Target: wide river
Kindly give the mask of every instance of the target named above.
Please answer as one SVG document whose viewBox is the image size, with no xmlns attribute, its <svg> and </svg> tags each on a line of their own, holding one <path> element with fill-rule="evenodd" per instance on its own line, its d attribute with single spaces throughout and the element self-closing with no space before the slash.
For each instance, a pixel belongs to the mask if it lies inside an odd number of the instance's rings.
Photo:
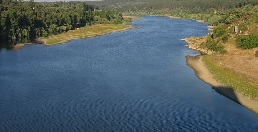
<svg viewBox="0 0 258 132">
<path fill-rule="evenodd" d="M 93 38 L 76 40 L 63 44 L 52 46 L 30 45 L 18 51 L 10 51 L 4 50 L 0 51 L 0 132 L 70 132 L 74 131 L 89 132 L 149 132 L 194 131 L 198 132 L 205 131 L 227 131 L 258 132 L 258 115 L 217 93 L 207 84 L 198 79 L 192 69 L 187 66 L 185 56 L 190 55 L 194 56 L 199 54 L 185 47 L 185 42 L 180 39 L 192 36 L 200 36 L 208 34 L 207 25 L 190 20 L 174 19 L 163 17 L 143 17 L 142 21 L 136 19 L 133 23 L 137 28 Z"/>
</svg>

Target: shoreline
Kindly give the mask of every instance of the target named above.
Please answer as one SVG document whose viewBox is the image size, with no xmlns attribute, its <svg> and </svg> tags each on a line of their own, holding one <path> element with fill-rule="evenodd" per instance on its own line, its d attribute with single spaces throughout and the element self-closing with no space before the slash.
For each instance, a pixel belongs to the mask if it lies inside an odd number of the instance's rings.
<svg viewBox="0 0 258 132">
<path fill-rule="evenodd" d="M 201 48 L 201 44 L 206 41 L 206 38 L 208 37 L 204 36 L 202 37 L 191 37 L 183 39 L 181 39 L 187 43 L 186 47 L 190 48 L 191 49 L 196 50 L 201 53 L 204 54 L 210 54 L 214 53 L 213 51 L 209 50 L 206 48 Z"/>
<path fill-rule="evenodd" d="M 193 56 L 187 56 L 186 59 L 187 65 L 193 69 L 196 75 L 199 79 L 212 86 L 213 89 L 220 94 L 241 105 L 254 112 L 258 114 L 258 101 L 250 98 L 250 97 L 244 95 L 238 91 L 235 91 L 233 88 L 226 86 L 218 81 L 207 67 L 203 60 L 203 55 L 198 55 L 200 56 L 191 57 Z M 199 52 L 203 52 L 195 48 L 191 48 L 191 44 L 192 45 L 196 46 L 197 44 L 193 42 L 189 43 L 189 41 L 185 41 L 188 43 L 188 47 L 191 49 L 197 50 Z"/>
<path fill-rule="evenodd" d="M 36 43 L 41 44 L 46 46 L 50 46 L 58 44 L 63 44 L 76 39 L 85 39 L 94 37 L 101 36 L 118 32 L 124 31 L 130 29 L 135 28 L 135 27 L 131 25 L 117 24 L 99 24 L 97 25 L 87 26 L 77 29 L 71 30 L 67 32 L 59 34 L 46 37 L 37 38 L 34 42 L 28 44 L 31 44 Z M 18 44 L 17 44 L 12 48 L 15 50 L 19 50 L 23 48 L 26 44 L 20 43 Z M 48 42 L 49 41 L 51 42 Z"/>
<path fill-rule="evenodd" d="M 204 21 L 206 20 L 201 20 L 189 19 L 181 17 L 173 16 L 165 16 L 170 18 L 173 19 L 183 19 L 192 20 L 196 21 L 200 23 L 203 23 L 208 24 Z M 216 26 L 207 25 L 207 27 L 209 31 L 213 31 L 213 30 Z M 188 39 L 187 37 L 186 39 Z"/>
<path fill-rule="evenodd" d="M 72 40 L 79 39 L 83 39 L 90 38 L 94 37 L 101 36 L 113 33 L 118 32 L 124 31 L 128 29 L 135 28 L 131 25 L 127 25 L 121 24 L 115 25 L 117 24 L 98 24 L 100 25 L 95 25 L 83 27 L 78 29 L 68 31 L 68 32 L 43 38 L 39 38 L 35 41 L 42 42 L 43 42 L 42 44 L 46 46 L 50 46 L 53 45 L 66 43 Z M 61 39 L 60 38 L 62 39 L 60 40 L 57 39 Z M 50 40 L 53 39 L 54 39 L 54 40 Z M 53 41 L 55 42 L 52 42 Z"/>
</svg>

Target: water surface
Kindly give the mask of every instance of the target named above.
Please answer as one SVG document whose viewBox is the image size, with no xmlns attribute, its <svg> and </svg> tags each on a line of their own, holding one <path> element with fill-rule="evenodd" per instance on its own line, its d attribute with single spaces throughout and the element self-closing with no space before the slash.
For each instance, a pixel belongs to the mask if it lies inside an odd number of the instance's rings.
<svg viewBox="0 0 258 132">
<path fill-rule="evenodd" d="M 68 43 L 54 46 L 30 45 L 18 51 L 0 51 L 0 131 L 8 131 L 12 132 L 45 131 L 61 132 L 82 131 L 92 132 L 101 131 L 105 132 L 118 131 L 138 132 L 175 131 L 253 131 L 258 131 L 258 116 L 240 105 L 218 94 L 208 85 L 197 78 L 192 70 L 186 64 L 185 56 L 199 54 L 184 46 L 185 42 L 179 39 L 191 36 L 200 36 L 208 34 L 207 25 L 190 20 L 174 19 L 163 17 L 144 17 L 144 20 L 137 20 L 132 23 L 139 28 L 88 39 L 74 40 Z"/>
</svg>

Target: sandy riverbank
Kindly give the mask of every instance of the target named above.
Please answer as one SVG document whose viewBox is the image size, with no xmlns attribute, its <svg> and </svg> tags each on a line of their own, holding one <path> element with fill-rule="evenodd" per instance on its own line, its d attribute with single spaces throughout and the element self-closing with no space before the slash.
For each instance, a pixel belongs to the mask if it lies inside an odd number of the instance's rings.
<svg viewBox="0 0 258 132">
<path fill-rule="evenodd" d="M 219 93 L 224 96 L 238 103 L 255 112 L 256 113 L 258 113 L 258 101 L 256 100 L 254 100 L 246 96 L 245 96 L 239 92 L 236 91 L 232 88 L 224 85 L 215 79 L 213 75 L 208 69 L 203 61 L 203 57 L 202 56 L 190 57 L 192 56 L 188 56 L 186 57 L 188 66 L 190 66 L 195 72 L 198 77 L 199 78 L 205 82 L 211 85 L 213 89 L 214 89 Z M 189 47 L 191 47 L 190 45 Z"/>
<path fill-rule="evenodd" d="M 20 44 L 16 44 L 13 48 L 14 50 L 18 50 L 22 49 L 25 45 L 26 44 L 18 43 Z"/>
<path fill-rule="evenodd" d="M 58 44 L 65 43 L 75 39 L 81 39 L 88 38 L 105 35 L 107 34 L 111 34 L 111 33 L 123 31 L 134 27 L 130 25 L 118 24 L 100 24 L 98 25 L 88 26 L 69 31 L 65 33 L 60 34 L 47 37 L 43 38 L 38 38 L 37 41 L 42 42 L 43 42 L 42 44 L 46 45 L 46 46 Z"/>
<path fill-rule="evenodd" d="M 126 30 L 131 28 L 135 28 L 131 25 L 117 24 L 100 24 L 98 25 L 88 26 L 80 28 L 56 35 L 48 36 L 50 37 L 45 37 L 37 38 L 34 43 L 39 43 L 48 46 L 52 45 L 65 43 L 75 39 L 81 39 L 88 38 L 105 35 Z M 18 50 L 23 48 L 26 44 L 16 44 L 14 47 L 15 50 Z"/>
</svg>

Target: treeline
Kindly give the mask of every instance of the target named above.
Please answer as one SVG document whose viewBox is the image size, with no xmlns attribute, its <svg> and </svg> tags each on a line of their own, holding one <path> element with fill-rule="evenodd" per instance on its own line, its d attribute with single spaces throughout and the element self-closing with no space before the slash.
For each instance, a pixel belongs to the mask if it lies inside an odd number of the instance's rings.
<svg viewBox="0 0 258 132">
<path fill-rule="evenodd" d="M 151 12 L 149 13 L 158 12 L 165 12 L 177 11 L 190 10 L 195 13 L 204 12 L 202 11 L 219 10 L 225 10 L 236 7 L 243 6 L 249 4 L 257 4 L 258 2 L 257 0 L 103 0 L 105 1 L 97 2 L 90 2 L 93 4 L 97 5 L 102 8 L 110 8 L 115 9 L 121 11 L 125 13 L 133 13 L 138 12 L 143 13 Z"/>
<path fill-rule="evenodd" d="M 44 37 L 57 34 L 88 25 L 96 24 L 113 23 L 122 23 L 123 19 L 121 14 L 115 11 L 109 11 L 99 10 L 99 8 L 95 6 L 87 4 L 84 2 L 57 2 L 51 3 L 47 2 L 45 3 L 41 3 L 30 1 L 21 1 L 5 0 L 1 0 L 0 3 L 0 47 L 11 48 L 18 43 L 23 43 L 30 42 L 39 37 Z"/>
<path fill-rule="evenodd" d="M 88 2 L 90 3 L 98 6 L 102 9 L 110 9 L 115 10 L 121 12 L 126 15 L 153 15 L 170 16 L 199 20 L 205 20 L 203 21 L 212 25 L 216 24 L 221 18 L 225 16 L 228 11 L 229 10 L 235 8 L 240 8 L 245 6 L 246 5 L 257 5 L 258 1 L 256 0 L 201 0 L 103 0 L 105 1 L 92 2 Z"/>
</svg>

